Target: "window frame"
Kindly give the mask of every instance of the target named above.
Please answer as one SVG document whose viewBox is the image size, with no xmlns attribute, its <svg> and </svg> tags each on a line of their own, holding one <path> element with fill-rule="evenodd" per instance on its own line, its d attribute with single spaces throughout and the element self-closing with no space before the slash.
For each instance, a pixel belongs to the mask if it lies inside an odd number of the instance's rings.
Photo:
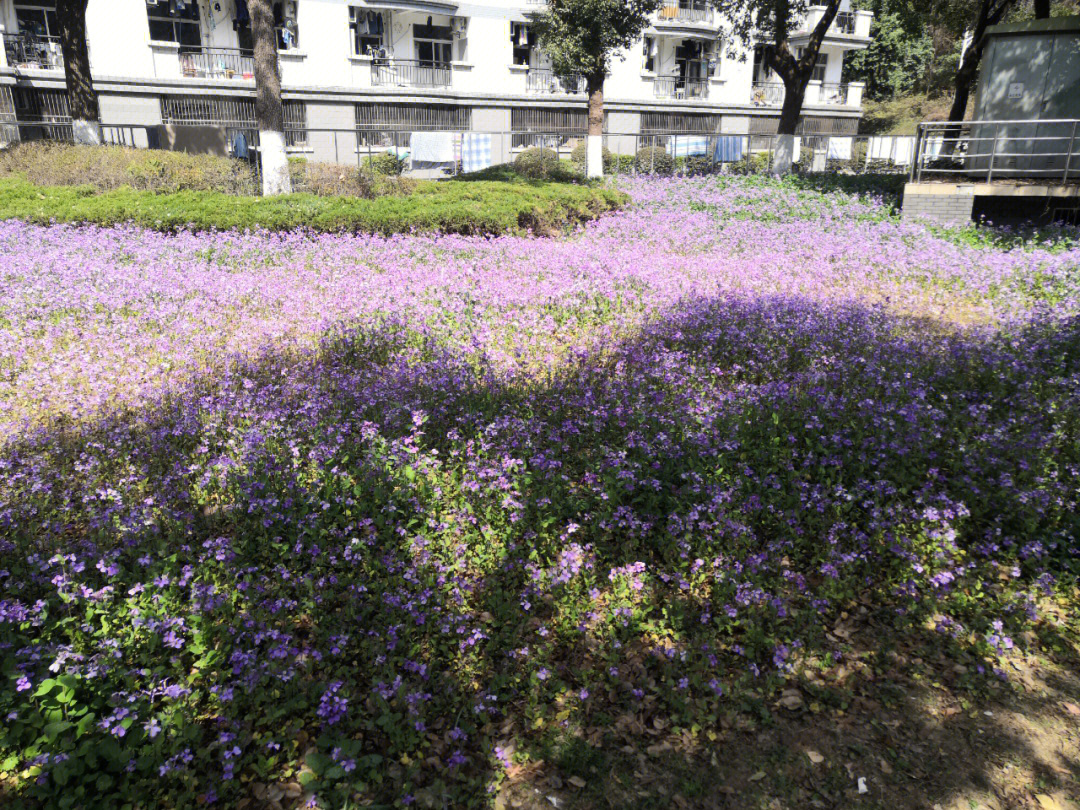
<svg viewBox="0 0 1080 810">
<path fill-rule="evenodd" d="M 47 38 L 59 38 L 59 25 L 57 20 L 55 3 L 49 4 L 45 2 L 38 3 L 18 2 L 13 5 L 16 24 L 20 35 L 31 36 L 43 36 Z M 32 33 L 23 29 L 22 22 L 19 18 L 19 11 L 40 13 L 44 22 L 44 34 Z M 50 25 L 50 15 L 55 27 Z"/>
<path fill-rule="evenodd" d="M 177 16 L 169 14 L 167 3 L 163 14 L 161 8 L 163 2 L 159 1 L 156 7 L 146 6 L 150 39 L 152 43 L 173 43 L 182 48 L 201 48 L 203 44 L 202 25 L 197 2 L 193 0 L 187 8 L 193 9 L 195 16 Z M 168 39 L 155 38 L 155 22 L 161 26 L 167 25 L 171 28 L 172 36 Z M 197 36 L 188 41 L 184 39 L 183 31 L 194 31 Z"/>
</svg>

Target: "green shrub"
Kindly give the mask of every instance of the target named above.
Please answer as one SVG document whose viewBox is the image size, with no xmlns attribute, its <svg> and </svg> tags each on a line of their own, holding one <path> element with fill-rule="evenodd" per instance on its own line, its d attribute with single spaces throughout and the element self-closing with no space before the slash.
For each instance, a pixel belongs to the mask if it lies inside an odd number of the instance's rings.
<svg viewBox="0 0 1080 810">
<path fill-rule="evenodd" d="M 571 150 L 570 160 L 575 171 L 579 174 L 584 175 L 586 171 L 586 161 L 587 141 L 581 141 Z M 606 147 L 602 147 L 602 165 L 604 174 L 609 174 L 613 173 L 616 167 L 616 158 Z"/>
<path fill-rule="evenodd" d="M 710 156 L 704 155 L 696 155 L 687 157 L 684 163 L 683 170 L 687 176 L 700 176 L 712 174 L 720 170 L 720 164 L 714 162 Z"/>
<path fill-rule="evenodd" d="M 53 221 L 109 225 L 128 222 L 159 231 L 264 228 L 274 230 L 309 229 L 322 232 L 364 232 L 390 234 L 414 231 L 490 235 L 530 231 L 547 234 L 578 224 L 625 205 L 626 195 L 611 189 L 564 183 L 457 181 L 405 181 L 399 178 L 382 178 L 383 183 L 400 184 L 400 193 L 384 193 L 372 199 L 302 193 L 272 197 L 240 197 L 205 191 L 162 194 L 123 188 L 97 194 L 92 187 L 45 187 L 33 185 L 18 177 L 0 178 L 0 217 L 43 223 Z"/>
<path fill-rule="evenodd" d="M 252 164 L 226 157 L 160 150 L 140 149 L 122 146 L 86 146 L 48 142 L 18 143 L 0 153 L 0 175 L 21 175 L 31 183 L 54 186 L 90 186 L 99 191 L 108 191 L 127 186 L 137 190 L 169 193 L 183 191 L 216 191 L 234 195 L 255 194 L 259 186 Z"/>
<path fill-rule="evenodd" d="M 675 167 L 675 160 L 663 147 L 652 146 L 639 149 L 635 159 L 635 169 L 640 173 L 655 174 L 665 176 L 673 174 Z"/>
<path fill-rule="evenodd" d="M 744 159 L 731 165 L 731 170 L 733 174 L 748 175 L 763 175 L 769 173 L 771 165 L 771 152 L 767 151 L 750 153 L 748 157 L 744 155 Z"/>
<path fill-rule="evenodd" d="M 555 150 L 538 147 L 524 149 L 517 157 L 514 163 L 515 170 L 524 177 L 535 179 L 544 179 L 549 178 L 557 174 L 560 166 L 559 156 Z"/>
<path fill-rule="evenodd" d="M 362 163 L 363 170 L 371 174 L 386 176 L 400 176 L 407 166 L 408 158 L 400 157 L 390 152 L 383 152 L 366 156 Z"/>
</svg>

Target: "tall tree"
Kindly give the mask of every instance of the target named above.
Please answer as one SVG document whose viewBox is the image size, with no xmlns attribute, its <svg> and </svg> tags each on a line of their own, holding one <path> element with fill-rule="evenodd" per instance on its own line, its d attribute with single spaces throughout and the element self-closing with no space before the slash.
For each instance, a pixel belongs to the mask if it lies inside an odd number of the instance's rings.
<svg viewBox="0 0 1080 810">
<path fill-rule="evenodd" d="M 100 144 L 102 139 L 98 101 L 93 87 L 86 31 L 86 11 L 88 0 L 56 0 L 56 12 L 59 29 L 62 54 L 64 62 L 66 87 L 73 130 L 73 139 L 76 143 L 91 144 Z"/>
<path fill-rule="evenodd" d="M 1001 22 L 1008 11 L 1016 4 L 1016 0 L 976 0 L 968 10 L 970 24 L 966 31 L 970 33 L 970 43 L 964 51 L 959 63 L 954 81 L 954 96 L 949 115 L 948 120 L 958 122 L 964 119 L 970 93 L 978 74 L 978 69 L 987 41 L 986 32 L 988 28 Z"/>
<path fill-rule="evenodd" d="M 780 172 L 790 171 L 794 149 L 794 137 L 803 106 L 806 89 L 813 73 L 823 41 L 839 10 L 841 0 L 830 0 L 813 4 L 824 11 L 797 55 L 791 44 L 791 34 L 804 26 L 810 2 L 806 0 L 713 0 L 719 11 L 731 22 L 734 38 L 749 47 L 764 40 L 763 63 L 778 75 L 786 88 L 778 126 L 778 141 L 773 167 Z"/>
<path fill-rule="evenodd" d="M 277 39 L 270 0 L 248 0 L 254 49 L 254 68 L 256 88 L 255 114 L 259 135 L 259 150 L 262 174 L 263 194 L 267 196 L 291 193 L 291 182 L 285 145 L 284 119 L 278 58 Z"/>
<path fill-rule="evenodd" d="M 582 74 L 585 78 L 588 101 L 588 120 L 586 158 L 586 174 L 590 177 L 602 176 L 603 88 L 613 54 L 630 48 L 650 22 L 650 15 L 659 9 L 662 0 L 550 0 L 544 10 L 531 16 L 531 21 L 537 31 L 540 47 L 550 56 L 556 73 L 564 75 Z"/>
</svg>

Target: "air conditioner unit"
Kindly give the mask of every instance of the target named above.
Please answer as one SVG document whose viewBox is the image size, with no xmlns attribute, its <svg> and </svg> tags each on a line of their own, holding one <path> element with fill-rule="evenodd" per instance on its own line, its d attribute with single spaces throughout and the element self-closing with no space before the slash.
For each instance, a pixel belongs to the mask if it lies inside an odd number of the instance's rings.
<svg viewBox="0 0 1080 810">
<path fill-rule="evenodd" d="M 451 18 L 451 32 L 453 36 L 460 37 L 467 36 L 468 18 L 455 16 Z"/>
</svg>

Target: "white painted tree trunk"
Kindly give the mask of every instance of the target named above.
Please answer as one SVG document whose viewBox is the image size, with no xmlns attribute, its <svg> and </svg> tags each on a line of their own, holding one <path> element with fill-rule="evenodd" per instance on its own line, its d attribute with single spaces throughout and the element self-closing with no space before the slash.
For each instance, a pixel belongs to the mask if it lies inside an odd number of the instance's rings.
<svg viewBox="0 0 1080 810">
<path fill-rule="evenodd" d="M 100 122 L 96 120 L 78 119 L 72 120 L 72 133 L 74 143 L 82 145 L 100 145 L 102 142 L 102 134 Z"/>
<path fill-rule="evenodd" d="M 772 165 L 772 172 L 780 175 L 789 173 L 792 169 L 794 158 L 795 136 L 790 134 L 785 135 L 777 135 L 775 142 L 775 146 Z"/>
<path fill-rule="evenodd" d="M 586 176 L 589 178 L 598 178 L 603 177 L 603 136 L 597 135 L 586 135 Z"/>
<path fill-rule="evenodd" d="M 285 145 L 284 134 L 273 130 L 260 130 L 259 141 L 263 196 L 272 196 L 291 193 L 291 181 Z"/>
</svg>

